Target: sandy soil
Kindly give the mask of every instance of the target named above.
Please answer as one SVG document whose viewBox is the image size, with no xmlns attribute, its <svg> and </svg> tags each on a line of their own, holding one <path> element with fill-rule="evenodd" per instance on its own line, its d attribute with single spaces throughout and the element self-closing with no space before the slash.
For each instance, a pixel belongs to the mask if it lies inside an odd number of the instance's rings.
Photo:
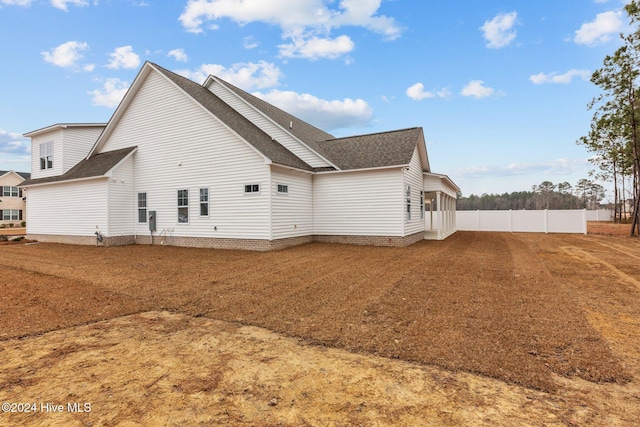
<svg viewBox="0 0 640 427">
<path fill-rule="evenodd" d="M 633 425 L 640 416 L 640 390 L 636 381 L 640 372 L 640 276 L 636 267 L 640 254 L 640 241 L 621 237 L 482 233 L 460 232 L 443 242 L 422 242 L 407 248 L 370 248 L 316 244 L 266 254 L 165 247 L 96 248 L 44 244 L 1 247 L 3 267 L 0 288 L 0 402 L 36 402 L 36 413 L 0 413 L 0 425 L 422 425 Z M 91 412 L 69 412 L 67 404 L 72 403 L 90 403 Z M 64 405 L 63 413 L 47 412 L 47 403 Z"/>
</svg>

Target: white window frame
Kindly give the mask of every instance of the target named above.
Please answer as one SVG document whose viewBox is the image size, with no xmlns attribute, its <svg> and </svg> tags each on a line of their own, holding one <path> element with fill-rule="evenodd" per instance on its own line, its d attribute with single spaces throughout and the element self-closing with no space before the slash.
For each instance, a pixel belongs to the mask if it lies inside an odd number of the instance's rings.
<svg viewBox="0 0 640 427">
<path fill-rule="evenodd" d="M 1 195 L 4 197 L 19 197 L 19 190 L 17 186 L 3 186 L 2 189 Z"/>
<path fill-rule="evenodd" d="M 2 216 L 1 220 L 6 221 L 20 221 L 21 219 L 21 210 L 19 209 L 3 209 L 2 212 Z"/>
<path fill-rule="evenodd" d="M 256 195 L 260 194 L 261 191 L 260 184 L 254 183 L 250 183 L 252 184 L 245 184 L 244 187 L 244 194 L 250 195 Z"/>
<path fill-rule="evenodd" d="M 276 186 L 277 194 L 284 195 L 288 195 L 289 193 L 289 185 L 287 184 L 280 183 L 276 183 Z"/>
<path fill-rule="evenodd" d="M 406 185 L 405 202 L 405 221 L 407 222 L 411 221 L 411 189 L 410 185 Z"/>
<path fill-rule="evenodd" d="M 199 189 L 199 212 L 201 217 L 208 217 L 209 215 L 210 210 L 210 206 L 209 199 L 210 201 L 209 192 L 209 188 L 207 187 L 203 187 Z M 203 214 L 203 207 L 206 206 L 206 214 Z M 205 195 L 206 197 L 203 201 L 203 191 L 205 191 Z"/>
<path fill-rule="evenodd" d="M 39 165 L 41 170 L 53 169 L 54 153 L 54 145 L 53 141 L 48 141 L 39 145 L 39 157 L 40 161 Z"/>
<path fill-rule="evenodd" d="M 148 204 L 147 193 L 145 192 L 141 192 L 137 193 L 138 200 L 137 198 L 138 209 L 138 223 L 146 223 L 148 222 L 147 217 L 148 219 Z M 143 203 L 143 207 L 141 202 L 142 202 L 141 198 L 142 194 L 144 197 Z M 140 215 L 143 214 L 142 216 Z"/>
<path fill-rule="evenodd" d="M 178 189 L 176 195 L 177 193 L 177 224 L 189 224 L 189 189 Z M 181 210 L 186 212 L 186 220 L 181 220 Z"/>
</svg>

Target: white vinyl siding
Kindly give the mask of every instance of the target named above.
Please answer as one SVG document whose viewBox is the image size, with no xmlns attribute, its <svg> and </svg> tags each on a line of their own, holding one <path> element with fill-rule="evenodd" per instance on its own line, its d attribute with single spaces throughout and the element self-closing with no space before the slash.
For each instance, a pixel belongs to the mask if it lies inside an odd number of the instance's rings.
<svg viewBox="0 0 640 427">
<path fill-rule="evenodd" d="M 158 235 L 164 231 L 171 236 L 269 239 L 269 201 L 264 192 L 248 198 L 244 193 L 244 185 L 248 183 L 264 183 L 269 181 L 269 167 L 262 156 L 165 78 L 152 70 L 100 150 L 104 152 L 132 146 L 138 146 L 135 156 L 135 188 L 132 193 L 147 192 L 148 210 L 156 212 Z M 181 224 L 177 228 L 177 189 L 189 189 L 189 224 Z M 209 202 L 212 207 L 208 216 L 199 216 L 199 188 L 209 187 Z M 135 222 L 137 235 L 149 235 L 148 225 Z M 135 204 L 130 214 L 136 219 Z"/>
<path fill-rule="evenodd" d="M 302 160 L 313 167 L 323 167 L 330 166 L 327 162 L 293 137 L 286 131 L 265 116 L 225 87 L 216 82 L 210 85 L 208 89 L 215 94 L 234 109 L 240 113 L 253 123 Z"/>
<path fill-rule="evenodd" d="M 109 214 L 109 225 L 108 230 L 104 230 L 103 234 L 110 237 L 116 236 L 133 235 L 137 221 L 136 200 L 136 194 L 134 188 L 134 174 L 133 157 L 130 157 L 125 160 L 112 171 L 111 179 L 108 180 Z"/>
<path fill-rule="evenodd" d="M 80 161 L 86 157 L 104 128 L 101 126 L 89 126 L 85 127 L 70 127 L 63 130 L 63 157 L 59 159 L 63 164 L 63 173 L 68 171 Z"/>
<path fill-rule="evenodd" d="M 58 160 L 63 158 L 63 147 L 62 149 L 63 134 L 62 129 L 59 128 L 47 133 L 35 136 L 32 139 L 31 150 L 32 148 L 31 178 L 34 179 L 61 175 L 63 172 L 62 162 Z M 42 144 L 46 144 L 51 142 L 53 145 L 53 163 L 52 168 L 41 169 L 40 160 L 40 148 Z"/>
<path fill-rule="evenodd" d="M 404 235 L 409 235 L 425 230 L 425 224 L 424 217 L 421 213 L 421 207 L 420 198 L 423 187 L 423 175 L 418 148 L 415 148 L 408 170 L 403 170 L 405 187 L 409 186 L 411 189 L 411 220 L 404 222 Z"/>
<path fill-rule="evenodd" d="M 404 219 L 403 212 L 403 175 L 400 167 L 384 170 L 319 174 L 314 176 L 313 189 L 314 235 L 363 235 L 386 236 L 402 236 Z"/>
<path fill-rule="evenodd" d="M 27 234 L 43 234 L 81 236 L 94 236 L 97 226 L 103 234 L 108 235 L 107 215 L 108 211 L 108 183 L 106 178 L 86 181 L 63 183 L 32 187 L 28 188 L 27 209 Z"/>
<path fill-rule="evenodd" d="M 272 170 L 271 185 L 272 201 L 272 239 L 277 239 L 313 235 L 313 177 L 309 174 L 289 170 L 274 166 Z M 287 184 L 289 192 L 284 194 L 278 192 L 278 185 Z"/>
</svg>

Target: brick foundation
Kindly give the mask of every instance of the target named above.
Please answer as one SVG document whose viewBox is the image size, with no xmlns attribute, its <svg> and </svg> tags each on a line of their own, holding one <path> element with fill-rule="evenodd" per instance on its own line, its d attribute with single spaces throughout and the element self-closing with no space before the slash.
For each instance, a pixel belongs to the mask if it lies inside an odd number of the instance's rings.
<svg viewBox="0 0 640 427">
<path fill-rule="evenodd" d="M 424 238 L 424 231 L 407 236 L 351 236 L 329 235 L 313 235 L 273 240 L 255 239 L 240 239 L 172 236 L 154 236 L 153 245 L 161 245 L 221 249 L 264 251 L 277 250 L 312 242 L 332 243 L 371 246 L 380 246 L 403 247 L 418 242 Z M 96 236 L 77 236 L 28 234 L 27 238 L 41 242 L 83 245 L 96 245 Z M 103 237 L 103 241 L 97 246 L 117 246 L 133 244 L 151 244 L 151 239 L 149 235 Z"/>
</svg>

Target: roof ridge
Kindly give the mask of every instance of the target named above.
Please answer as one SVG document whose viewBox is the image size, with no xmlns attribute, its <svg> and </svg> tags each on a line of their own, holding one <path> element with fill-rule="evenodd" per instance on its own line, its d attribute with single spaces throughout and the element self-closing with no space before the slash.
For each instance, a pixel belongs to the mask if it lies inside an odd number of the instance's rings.
<svg viewBox="0 0 640 427">
<path fill-rule="evenodd" d="M 411 130 L 418 130 L 422 128 L 418 126 L 413 126 L 415 127 L 411 127 L 386 131 L 382 131 L 365 134 L 361 134 L 341 137 L 325 140 L 319 142 L 325 142 L 334 141 L 352 138 L 359 138 L 378 135 L 387 134 L 398 132 L 403 132 Z"/>
</svg>

